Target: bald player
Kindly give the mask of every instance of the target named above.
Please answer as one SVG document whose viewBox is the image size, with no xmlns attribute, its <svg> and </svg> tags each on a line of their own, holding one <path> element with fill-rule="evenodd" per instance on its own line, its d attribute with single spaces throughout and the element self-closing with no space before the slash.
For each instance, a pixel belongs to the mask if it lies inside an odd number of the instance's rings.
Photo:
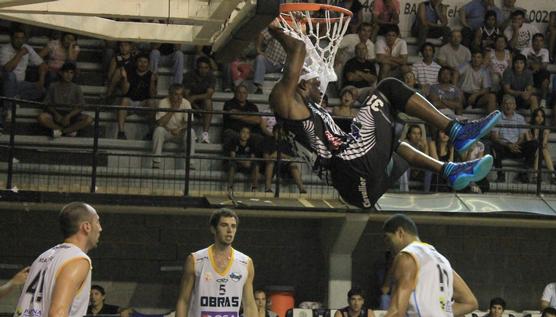
<svg viewBox="0 0 556 317">
<path fill-rule="evenodd" d="M 243 306 L 245 317 L 258 317 L 258 312 L 253 293 L 254 267 L 251 259 L 246 255 L 232 248 L 233 243 L 239 222 L 238 216 L 230 209 L 223 208 L 215 211 L 209 219 L 210 230 L 214 237 L 214 244 L 206 248 L 190 254 L 185 261 L 184 270 L 176 308 L 176 317 L 214 317 L 218 316 L 239 317 L 240 306 Z"/>
<path fill-rule="evenodd" d="M 91 260 L 86 253 L 97 246 L 102 229 L 97 212 L 92 206 L 81 202 L 72 202 L 62 208 L 59 214 L 59 221 L 64 241 L 41 254 L 32 264 L 15 312 L 14 317 L 80 317 L 86 314 L 89 301 L 89 295 L 91 284 Z"/>
<path fill-rule="evenodd" d="M 404 316 L 414 317 L 421 316 L 430 316 L 441 317 L 462 316 L 478 308 L 478 302 L 474 295 L 463 279 L 452 269 L 450 262 L 431 245 L 420 241 L 417 228 L 412 219 L 402 214 L 397 214 L 386 220 L 383 227 L 385 242 L 396 255 L 392 269 L 392 274 L 394 286 L 390 305 L 385 317 Z"/>
</svg>

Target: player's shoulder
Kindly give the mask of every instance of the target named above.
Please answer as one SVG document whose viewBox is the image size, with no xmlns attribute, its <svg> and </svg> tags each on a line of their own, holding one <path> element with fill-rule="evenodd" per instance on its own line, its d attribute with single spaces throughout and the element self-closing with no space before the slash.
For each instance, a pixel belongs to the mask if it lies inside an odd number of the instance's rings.
<svg viewBox="0 0 556 317">
<path fill-rule="evenodd" d="M 251 260 L 251 258 L 247 255 L 242 252 L 235 249 L 234 250 L 234 260 L 242 264 L 243 264 L 247 265 Z"/>
<path fill-rule="evenodd" d="M 209 255 L 209 247 L 203 249 L 201 249 L 191 253 L 190 255 L 194 261 L 200 261 L 198 260 L 208 259 Z"/>
</svg>

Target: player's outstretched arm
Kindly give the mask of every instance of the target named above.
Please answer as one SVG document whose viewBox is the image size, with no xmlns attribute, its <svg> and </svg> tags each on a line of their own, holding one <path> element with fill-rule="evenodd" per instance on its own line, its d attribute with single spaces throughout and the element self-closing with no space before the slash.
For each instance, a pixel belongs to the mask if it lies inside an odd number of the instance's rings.
<svg viewBox="0 0 556 317">
<path fill-rule="evenodd" d="M 244 308 L 244 317 L 258 317 L 258 312 L 256 304 L 254 297 L 253 285 L 254 275 L 254 267 L 253 262 L 250 258 L 248 266 L 248 274 L 247 279 L 244 285 L 243 290 L 242 304 Z"/>
<path fill-rule="evenodd" d="M 19 286 L 24 284 L 26 280 L 29 273 L 30 267 L 26 267 L 14 275 L 8 282 L 1 286 L 0 287 L 0 299 L 10 293 L 14 289 Z"/>
<path fill-rule="evenodd" d="M 186 260 L 184 266 L 184 272 L 182 276 L 176 308 L 175 317 L 187 317 L 188 313 L 189 305 L 192 292 L 195 281 L 195 276 L 194 259 L 192 255 L 189 255 Z"/>
<path fill-rule="evenodd" d="M 81 288 L 91 269 L 91 265 L 88 259 L 80 257 L 72 259 L 65 263 L 60 269 L 57 276 L 52 294 L 51 305 L 48 311 L 48 317 L 68 317 L 69 312 L 73 301 L 78 292 Z"/>
<path fill-rule="evenodd" d="M 405 316 L 408 307 L 411 294 L 415 288 L 417 269 L 417 264 L 411 255 L 405 253 L 401 253 L 396 256 L 393 265 L 393 273 L 392 271 L 395 286 L 392 295 L 391 302 L 385 317 L 400 317 Z"/>
<path fill-rule="evenodd" d="M 301 100 L 297 100 L 296 90 L 304 63 L 306 52 L 305 45 L 302 41 L 289 36 L 276 25 L 273 24 L 268 27 L 270 33 L 283 47 L 287 54 L 284 68 L 282 78 L 277 82 L 273 88 L 269 98 L 270 104 L 274 111 L 282 118 L 296 120 L 306 119 L 309 115 L 309 111 L 304 107 L 299 107 L 298 104 L 304 102 Z"/>
<path fill-rule="evenodd" d="M 478 302 L 476 298 L 471 290 L 466 283 L 457 273 L 458 272 L 453 271 L 453 286 L 454 284 L 453 297 L 454 302 L 453 305 L 453 312 L 454 316 L 462 316 L 475 310 L 478 309 Z"/>
</svg>

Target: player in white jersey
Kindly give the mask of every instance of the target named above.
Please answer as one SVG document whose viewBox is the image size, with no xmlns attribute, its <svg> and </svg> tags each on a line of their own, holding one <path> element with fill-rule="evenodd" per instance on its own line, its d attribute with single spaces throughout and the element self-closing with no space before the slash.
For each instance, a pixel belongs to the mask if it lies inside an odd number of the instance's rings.
<svg viewBox="0 0 556 317">
<path fill-rule="evenodd" d="M 396 255 L 392 269 L 392 275 L 394 286 L 390 306 L 385 316 L 390 317 L 394 316 L 425 317 L 432 316 L 436 317 L 461 316 L 478 308 L 478 302 L 474 295 L 463 279 L 452 269 L 450 262 L 431 245 L 421 242 L 418 236 L 417 227 L 411 218 L 402 214 L 397 214 L 386 220 L 383 227 L 385 241 Z"/>
<path fill-rule="evenodd" d="M 18 302 L 14 317 L 80 317 L 86 314 L 91 284 L 91 261 L 86 253 L 97 246 L 102 229 L 99 221 L 99 217 L 94 208 L 87 204 L 79 202 L 73 202 L 63 207 L 59 215 L 60 227 L 63 235 L 64 241 L 41 254 L 33 263 Z"/>
<path fill-rule="evenodd" d="M 232 210 L 223 208 L 215 211 L 211 216 L 209 223 L 211 232 L 214 236 L 214 244 L 206 248 L 190 254 L 186 259 L 176 309 L 176 317 L 239 317 L 240 306 L 242 306 L 246 317 L 257 317 L 257 309 L 253 294 L 254 265 L 251 259 L 246 255 L 232 248 L 232 243 L 236 234 L 239 218 Z"/>
</svg>

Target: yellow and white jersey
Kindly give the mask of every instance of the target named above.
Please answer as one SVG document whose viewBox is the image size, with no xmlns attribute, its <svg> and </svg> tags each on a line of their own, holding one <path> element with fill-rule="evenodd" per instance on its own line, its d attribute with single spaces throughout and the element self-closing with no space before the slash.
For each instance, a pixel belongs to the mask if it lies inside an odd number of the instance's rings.
<svg viewBox="0 0 556 317">
<path fill-rule="evenodd" d="M 89 302 L 91 283 L 91 260 L 81 249 L 74 245 L 69 243 L 64 243 L 55 246 L 41 254 L 33 263 L 18 302 L 14 317 L 42 317 L 47 316 L 51 305 L 51 298 L 55 285 L 57 276 L 65 264 L 78 258 L 85 258 L 89 263 L 89 271 L 87 276 L 81 287 L 75 297 L 71 305 L 69 312 L 69 317 L 80 317 L 86 314 Z"/>
<path fill-rule="evenodd" d="M 453 317 L 452 305 L 453 289 L 453 270 L 448 260 L 431 245 L 419 241 L 415 241 L 407 246 L 401 251 L 410 255 L 416 260 L 418 270 L 416 278 L 416 287 L 411 296 L 407 312 L 407 316 L 414 317 L 423 317 L 427 316 L 444 317 Z"/>
<path fill-rule="evenodd" d="M 195 282 L 189 305 L 189 317 L 238 317 L 242 299 L 243 288 L 248 276 L 248 265 L 250 258 L 246 255 L 236 250 L 232 249 L 231 258 L 227 266 L 224 271 L 220 272 L 217 268 L 215 260 L 213 257 L 212 245 L 208 248 L 192 253 L 194 263 L 195 275 Z"/>
</svg>

